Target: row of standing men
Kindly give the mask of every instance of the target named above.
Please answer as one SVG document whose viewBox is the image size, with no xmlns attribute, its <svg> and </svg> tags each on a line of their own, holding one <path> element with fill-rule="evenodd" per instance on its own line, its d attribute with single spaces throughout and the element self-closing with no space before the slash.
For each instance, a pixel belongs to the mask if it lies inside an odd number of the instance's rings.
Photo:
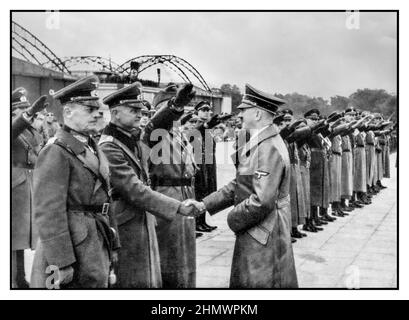
<svg viewBox="0 0 409 320">
<path fill-rule="evenodd" d="M 395 127 L 391 121 L 383 119 L 382 115 L 363 112 L 352 107 L 348 107 L 344 112 L 332 112 L 328 117 L 321 116 L 318 109 L 312 109 L 305 113 L 303 118 L 294 121 L 292 111 L 288 109 L 284 109 L 274 122 L 279 126 L 281 135 L 286 142 L 290 157 L 292 171 L 290 192 L 291 196 L 292 232 L 293 242 L 308 235 L 300 231 L 299 227 L 302 226 L 302 230 L 310 232 L 317 232 L 323 230 L 322 226 L 334 221 L 339 217 L 347 216 L 350 211 L 371 204 L 371 198 L 385 187 L 382 183 L 382 178 L 390 178 L 390 134 L 394 131 Z"/>
</svg>

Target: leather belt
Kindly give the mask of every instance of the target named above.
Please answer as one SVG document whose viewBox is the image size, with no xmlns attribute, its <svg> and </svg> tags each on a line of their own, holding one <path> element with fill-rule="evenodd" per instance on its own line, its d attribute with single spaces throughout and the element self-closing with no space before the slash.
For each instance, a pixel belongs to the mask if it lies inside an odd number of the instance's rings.
<svg viewBox="0 0 409 320">
<path fill-rule="evenodd" d="M 370 143 L 366 143 L 366 145 L 374 146 L 376 144 Z"/>
<path fill-rule="evenodd" d="M 103 215 L 108 214 L 110 204 L 109 203 L 105 203 L 101 205 L 72 205 L 69 207 L 69 211 L 81 211 L 93 213 L 102 213 Z"/>
<path fill-rule="evenodd" d="M 351 152 L 351 150 L 347 149 L 348 150 L 343 150 L 343 152 Z"/>
<path fill-rule="evenodd" d="M 342 153 L 340 152 L 332 151 L 332 153 L 338 155 L 342 155 Z"/>
<path fill-rule="evenodd" d="M 193 178 L 179 178 L 181 179 L 153 177 L 152 176 L 151 181 L 153 186 L 194 186 L 194 183 L 195 179 Z"/>
</svg>

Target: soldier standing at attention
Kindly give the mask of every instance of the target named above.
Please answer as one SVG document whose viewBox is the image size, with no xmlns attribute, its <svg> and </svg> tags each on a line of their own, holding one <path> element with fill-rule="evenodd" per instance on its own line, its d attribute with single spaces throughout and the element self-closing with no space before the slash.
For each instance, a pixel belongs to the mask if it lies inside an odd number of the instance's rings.
<svg viewBox="0 0 409 320">
<path fill-rule="evenodd" d="M 12 288 L 27 288 L 28 284 L 25 279 L 24 262 L 24 249 L 34 249 L 37 238 L 37 234 L 33 219 L 32 205 L 33 197 L 32 198 L 33 171 L 42 142 L 42 137 L 32 125 L 34 116 L 46 107 L 46 96 L 41 96 L 31 107 L 26 96 L 26 91 L 23 87 L 12 91 L 12 182 L 11 200 L 12 228 L 11 234 L 12 256 Z"/>
<path fill-rule="evenodd" d="M 35 222 L 39 230 L 39 238 L 34 259 L 30 286 L 36 288 L 54 287 L 71 288 L 107 288 L 109 283 L 110 260 L 115 261 L 117 254 L 113 251 L 119 248 L 114 231 L 110 226 L 115 226 L 114 221 L 109 217 L 110 197 L 109 169 L 107 160 L 91 137 L 96 125 L 100 106 L 97 97 L 91 94 L 97 87 L 98 77 L 88 76 L 58 91 L 53 96 L 62 103 L 64 125 L 40 152 L 34 174 L 34 204 Z"/>
</svg>

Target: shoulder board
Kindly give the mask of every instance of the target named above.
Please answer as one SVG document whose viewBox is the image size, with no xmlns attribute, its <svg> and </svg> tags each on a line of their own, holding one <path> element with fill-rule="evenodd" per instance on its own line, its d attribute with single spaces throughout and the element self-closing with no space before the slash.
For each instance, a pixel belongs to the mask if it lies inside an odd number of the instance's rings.
<svg viewBox="0 0 409 320">
<path fill-rule="evenodd" d="M 98 143 L 98 145 L 100 145 L 107 142 L 113 142 L 114 140 L 114 138 L 112 136 L 108 135 L 102 135 Z"/>
<path fill-rule="evenodd" d="M 57 141 L 57 137 L 53 137 L 49 139 L 48 140 L 47 142 L 46 145 L 53 144 Z"/>
</svg>

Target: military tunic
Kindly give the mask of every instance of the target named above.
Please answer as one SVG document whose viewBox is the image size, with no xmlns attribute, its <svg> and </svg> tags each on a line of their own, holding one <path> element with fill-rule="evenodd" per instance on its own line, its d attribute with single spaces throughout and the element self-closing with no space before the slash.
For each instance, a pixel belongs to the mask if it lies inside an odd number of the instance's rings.
<svg viewBox="0 0 409 320">
<path fill-rule="evenodd" d="M 300 166 L 300 162 L 298 153 L 298 149 L 295 142 L 288 144 L 288 149 L 291 167 L 290 178 L 290 199 L 291 207 L 292 227 L 294 228 L 305 223 L 306 214 L 305 203 L 305 197 L 304 190 L 302 186 L 302 180 Z"/>
<path fill-rule="evenodd" d="M 12 232 L 11 234 L 12 238 L 11 243 L 13 251 L 26 249 L 30 248 L 34 250 L 38 237 L 36 226 L 33 222 L 32 198 L 33 186 L 32 188 L 33 171 L 38 155 L 42 141 L 41 135 L 20 115 L 12 121 L 12 134 L 11 159 L 12 157 L 11 201 L 12 217 L 11 222 Z"/>
<path fill-rule="evenodd" d="M 366 152 L 366 161 L 367 181 L 367 185 L 371 186 L 375 184 L 376 183 L 375 179 L 376 163 L 375 140 L 375 136 L 373 131 L 368 131 L 366 135 L 366 144 L 365 148 Z"/>
<path fill-rule="evenodd" d="M 291 224 L 291 217 L 289 195 L 291 167 L 287 149 L 275 126 L 269 126 L 259 134 L 257 143 L 252 145 L 252 139 L 243 147 L 239 149 L 233 159 L 239 158 L 236 167 L 236 178 L 226 186 L 206 197 L 203 200 L 208 211 L 213 214 L 234 205 L 233 209 L 229 212 L 227 221 L 230 228 L 236 235 L 236 239 L 233 257 L 230 282 L 230 288 L 294 288 L 298 286 L 290 234 Z"/>
<path fill-rule="evenodd" d="M 356 146 L 354 150 L 354 166 L 355 170 L 354 177 L 354 191 L 359 192 L 367 192 L 367 186 L 366 179 L 367 181 L 366 166 L 366 161 L 365 142 L 365 138 L 364 133 L 360 132 L 356 137 Z"/>
<path fill-rule="evenodd" d="M 308 145 L 304 143 L 301 147 L 298 148 L 298 152 L 300 161 L 300 169 L 302 185 L 302 188 L 304 192 L 304 200 L 305 214 L 306 218 L 311 218 L 310 187 L 310 168 L 311 156 L 311 152 Z"/>
<path fill-rule="evenodd" d="M 346 135 L 342 137 L 342 168 L 341 173 L 342 171 L 341 178 L 341 196 L 344 198 L 350 198 L 353 193 L 353 167 L 352 169 L 353 164 L 352 151 L 351 142 L 349 137 L 350 136 Z"/>
<path fill-rule="evenodd" d="M 113 187 L 113 212 L 117 221 L 119 234 L 121 242 L 121 248 L 119 252 L 119 261 L 116 272 L 118 277 L 117 288 L 160 288 L 162 283 L 159 251 L 155 227 L 156 223 L 155 215 L 166 221 L 172 221 L 176 216 L 180 202 L 152 190 L 149 186 L 148 160 L 149 150 L 146 145 L 111 123 L 104 130 L 99 143 L 109 162 L 111 177 L 111 183 Z"/>
<path fill-rule="evenodd" d="M 195 198 L 194 183 L 194 178 L 197 170 L 192 152 L 192 147 L 183 134 L 177 129 L 172 127 L 173 121 L 179 119 L 181 114 L 171 109 L 171 105 L 167 104 L 157 111 L 145 129 L 144 140 L 151 149 L 149 169 L 153 189 L 167 196 L 181 201 Z M 172 222 L 157 217 L 157 235 L 160 253 L 163 288 L 192 288 L 196 286 L 196 255 L 195 218 L 178 215 Z M 162 121 L 156 121 L 159 117 Z"/>
<path fill-rule="evenodd" d="M 40 236 L 34 258 L 30 287 L 43 288 L 49 285 L 48 278 L 51 274 L 47 267 L 54 266 L 61 269 L 70 266 L 74 268 L 74 279 L 64 288 L 108 288 L 108 279 L 110 268 L 110 249 L 116 249 L 120 244 L 111 237 L 110 226 L 115 227 L 114 221 L 104 214 L 90 211 L 84 206 L 101 206 L 110 201 L 109 190 L 109 172 L 107 160 L 95 144 L 91 146 L 96 154 L 84 143 L 76 139 L 73 134 L 62 129 L 58 129 L 55 143 L 48 143 L 42 150 L 39 155 L 34 174 L 34 205 L 35 221 L 38 227 Z"/>
<path fill-rule="evenodd" d="M 341 181 L 342 159 L 342 139 L 340 135 L 336 135 L 336 136 L 332 138 L 331 153 L 329 159 L 330 181 L 330 202 L 339 202 L 341 199 Z"/>
</svg>

